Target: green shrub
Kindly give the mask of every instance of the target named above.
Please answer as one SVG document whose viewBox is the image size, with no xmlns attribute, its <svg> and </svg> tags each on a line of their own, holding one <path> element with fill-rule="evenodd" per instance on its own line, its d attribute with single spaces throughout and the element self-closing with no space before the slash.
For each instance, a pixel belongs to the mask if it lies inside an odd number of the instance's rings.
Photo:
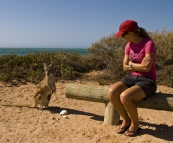
<svg viewBox="0 0 173 143">
<path fill-rule="evenodd" d="M 116 38 L 113 34 L 107 37 L 102 37 L 99 41 L 92 44 L 88 49 L 92 53 L 84 56 L 79 55 L 75 53 L 53 52 L 39 53 L 33 54 L 29 54 L 25 56 L 9 55 L 0 56 L 0 80 L 9 83 L 13 83 L 13 80 L 18 80 L 19 84 L 27 81 L 36 83 L 40 81 L 44 76 L 43 64 L 44 62 L 48 64 L 53 63 L 53 71 L 56 77 L 60 79 L 74 79 L 81 78 L 86 73 L 95 70 L 99 70 L 99 71 L 104 69 L 104 74 L 98 75 L 100 74 L 94 76 L 93 80 L 97 81 L 101 85 L 109 83 L 113 83 L 119 80 L 127 74 L 123 70 L 123 66 L 124 49 L 126 42 L 121 38 Z M 156 31 L 152 32 L 149 32 L 152 38 L 156 45 L 157 51 L 156 67 L 157 77 L 157 83 L 160 84 L 169 86 L 173 87 L 173 31 L 167 31 L 164 29 L 160 32 Z"/>
<path fill-rule="evenodd" d="M 12 55 L 8 55 L 0 56 L 0 64 L 1 62 L 0 69 L 0 81 L 13 84 L 13 81 L 16 80 L 20 83 L 17 84 L 20 84 L 26 82 L 32 82 L 37 83 L 41 80 L 42 80 L 44 76 L 43 63 L 47 63 L 48 64 L 52 63 L 53 65 L 53 71 L 56 77 L 62 79 L 75 79 L 79 78 L 85 73 L 91 71 L 89 70 L 94 70 L 98 68 L 98 67 L 90 66 L 90 64 L 93 65 L 91 60 L 89 65 L 88 62 L 85 57 L 84 59 L 82 56 L 75 53 L 51 52 L 53 53 L 45 52 L 47 53 L 42 53 L 30 54 L 23 56 Z M 93 62 L 93 63 L 98 60 L 96 59 L 92 58 Z M 99 63 L 97 63 L 98 65 L 99 66 Z"/>
<path fill-rule="evenodd" d="M 121 38 L 117 38 L 113 35 L 110 36 L 101 38 L 98 42 L 93 43 L 92 46 L 88 48 L 90 52 L 94 54 L 94 56 L 102 59 L 106 66 L 106 70 L 107 72 L 106 74 L 112 75 L 112 77 L 116 81 L 120 79 L 126 75 L 127 73 L 124 72 L 122 67 L 123 63 L 124 52 L 124 48 L 126 44 L 124 40 Z M 167 32 L 164 28 L 161 32 L 155 31 L 153 32 L 149 32 L 152 38 L 156 45 L 157 51 L 156 67 L 157 77 L 157 83 L 160 84 L 169 86 L 173 87 L 173 80 L 172 76 L 173 66 L 173 34 L 172 30 Z"/>
</svg>

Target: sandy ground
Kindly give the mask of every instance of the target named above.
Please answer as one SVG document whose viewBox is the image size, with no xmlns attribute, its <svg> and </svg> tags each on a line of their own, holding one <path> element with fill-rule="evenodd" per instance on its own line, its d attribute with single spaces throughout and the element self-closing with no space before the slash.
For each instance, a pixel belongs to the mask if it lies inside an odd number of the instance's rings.
<svg viewBox="0 0 173 143">
<path fill-rule="evenodd" d="M 173 142 L 173 112 L 167 111 L 162 111 L 139 108 L 138 110 L 140 121 L 140 125 L 142 129 L 139 134 L 135 137 L 127 137 L 124 135 L 119 135 L 114 132 L 118 127 L 118 125 L 112 126 L 108 126 L 103 124 L 105 105 L 102 103 L 91 102 L 78 100 L 68 99 L 66 98 L 64 93 L 66 84 L 73 82 L 80 82 L 78 81 L 58 81 L 56 84 L 57 91 L 56 94 L 53 94 L 50 102 L 50 106 L 48 110 L 41 111 L 37 109 L 33 108 L 21 107 L 23 108 L 15 107 L 10 107 L 2 106 L 2 104 L 17 103 L 24 104 L 28 104 L 32 103 L 33 99 L 33 93 L 35 86 L 34 84 L 28 83 L 26 85 L 22 85 L 18 87 L 6 87 L 0 84 L 0 143 L 169 143 Z M 158 90 L 165 93 L 173 94 L 173 89 L 165 86 L 158 86 Z M 67 118 L 65 118 L 59 114 L 63 110 L 67 110 L 68 112 Z M 98 84 L 96 83 L 84 83 L 87 84 Z"/>
</svg>

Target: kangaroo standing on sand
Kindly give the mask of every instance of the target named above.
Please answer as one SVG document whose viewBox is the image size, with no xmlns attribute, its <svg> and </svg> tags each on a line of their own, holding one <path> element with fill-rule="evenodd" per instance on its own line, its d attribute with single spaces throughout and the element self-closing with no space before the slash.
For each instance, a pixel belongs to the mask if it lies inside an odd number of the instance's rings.
<svg viewBox="0 0 173 143">
<path fill-rule="evenodd" d="M 48 108 L 48 105 L 51 98 L 53 92 L 56 92 L 55 79 L 55 78 L 52 72 L 51 71 L 52 64 L 51 63 L 48 67 L 44 62 L 43 66 L 44 65 L 45 76 L 43 80 L 39 83 L 36 86 L 36 88 L 34 92 L 34 104 L 32 105 L 18 105 L 20 104 L 3 105 L 4 106 L 8 106 L 25 107 L 37 107 L 38 104 L 40 104 L 40 110 L 43 110 L 43 105 L 46 108 Z"/>
<path fill-rule="evenodd" d="M 44 67 L 45 75 L 44 79 L 38 84 L 37 83 L 36 89 L 34 93 L 34 100 L 35 102 L 34 107 L 36 107 L 39 103 L 40 105 L 40 110 L 43 110 L 43 106 L 45 106 L 45 108 L 48 108 L 48 105 L 51 98 L 53 92 L 56 92 L 55 79 L 53 73 L 51 73 L 51 69 L 52 65 L 51 63 L 48 67 L 44 62 Z"/>
</svg>

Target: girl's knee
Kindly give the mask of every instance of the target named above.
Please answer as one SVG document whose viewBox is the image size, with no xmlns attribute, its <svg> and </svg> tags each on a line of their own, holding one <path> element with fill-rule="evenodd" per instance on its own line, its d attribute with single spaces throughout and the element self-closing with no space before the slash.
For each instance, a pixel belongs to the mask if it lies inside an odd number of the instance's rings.
<svg viewBox="0 0 173 143">
<path fill-rule="evenodd" d="M 113 95 L 113 89 L 110 87 L 108 91 L 108 98 L 111 99 Z"/>
<path fill-rule="evenodd" d="M 120 82 L 119 82 L 115 84 L 110 87 L 108 91 L 108 98 L 110 99 L 114 99 L 119 98 L 119 97 L 122 91 L 123 93 L 124 89 L 125 91 L 127 87 L 123 84 Z"/>
<path fill-rule="evenodd" d="M 108 98 L 111 100 L 117 100 L 115 99 L 119 98 L 120 95 L 118 90 L 113 88 L 109 88 L 108 93 Z"/>
<path fill-rule="evenodd" d="M 127 93 L 123 92 L 120 94 L 120 100 L 123 105 L 124 105 L 131 101 Z"/>
</svg>

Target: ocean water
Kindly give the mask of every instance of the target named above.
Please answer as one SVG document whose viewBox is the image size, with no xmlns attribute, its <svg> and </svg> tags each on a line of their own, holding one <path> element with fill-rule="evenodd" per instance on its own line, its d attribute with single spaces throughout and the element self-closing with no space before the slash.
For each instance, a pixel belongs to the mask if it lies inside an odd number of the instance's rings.
<svg viewBox="0 0 173 143">
<path fill-rule="evenodd" d="M 0 48 L 0 56 L 5 55 L 7 55 L 14 54 L 19 56 L 24 55 L 31 54 L 35 54 L 39 52 L 59 52 L 59 51 L 67 53 L 76 53 L 83 56 L 84 55 L 91 53 L 86 49 L 84 48 Z"/>
</svg>

